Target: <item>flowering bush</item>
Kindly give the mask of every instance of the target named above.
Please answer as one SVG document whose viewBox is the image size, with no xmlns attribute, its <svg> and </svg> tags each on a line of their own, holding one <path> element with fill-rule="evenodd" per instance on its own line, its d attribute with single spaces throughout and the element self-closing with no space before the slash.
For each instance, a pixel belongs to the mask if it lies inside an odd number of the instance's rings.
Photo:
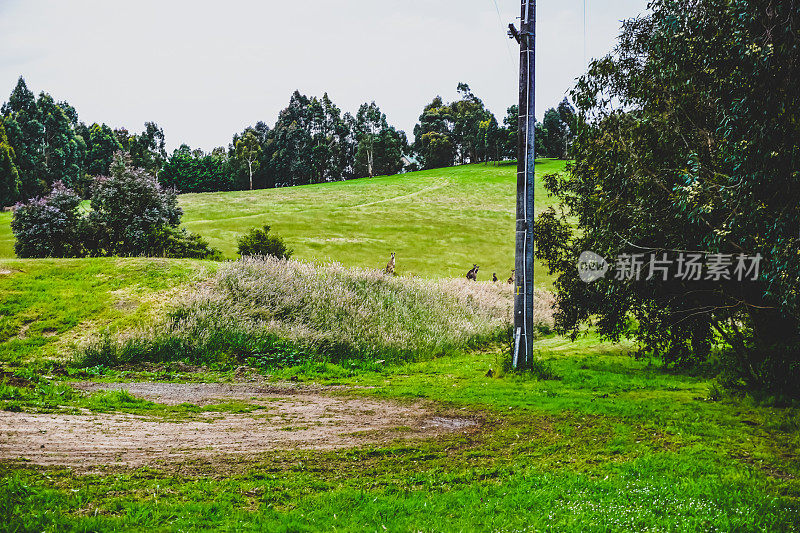
<svg viewBox="0 0 800 533">
<path fill-rule="evenodd" d="M 110 176 L 97 178 L 92 186 L 91 209 L 89 216 L 89 225 L 98 230 L 99 241 L 96 245 L 104 251 L 103 255 L 144 255 L 156 244 L 155 239 L 162 228 L 179 226 L 182 211 L 177 205 L 177 195 L 173 189 L 163 189 L 155 178 L 142 169 L 134 168 L 122 157 L 117 157 L 111 167 Z"/>
<path fill-rule="evenodd" d="M 127 256 L 154 256 L 208 258 L 219 258 L 219 252 L 210 248 L 202 238 L 179 228 L 182 211 L 177 205 L 177 196 L 174 190 L 162 188 L 155 178 L 142 169 L 134 168 L 128 159 L 118 153 L 111 167 L 110 177 L 97 177 L 91 188 L 90 210 L 87 215 L 80 210 L 81 198 L 74 191 L 57 182 L 49 195 L 15 206 L 12 227 L 15 237 L 15 252 L 20 257 L 66 257 L 122 255 Z"/>
<path fill-rule="evenodd" d="M 15 245 L 15 254 L 20 257 L 72 257 L 84 255 L 83 241 L 81 237 L 84 230 L 85 222 L 79 214 L 80 197 L 73 191 L 65 186 L 60 181 L 55 183 L 51 192 L 45 197 L 33 199 L 26 204 L 16 204 L 11 224 L 12 230 L 16 238 Z"/>
</svg>

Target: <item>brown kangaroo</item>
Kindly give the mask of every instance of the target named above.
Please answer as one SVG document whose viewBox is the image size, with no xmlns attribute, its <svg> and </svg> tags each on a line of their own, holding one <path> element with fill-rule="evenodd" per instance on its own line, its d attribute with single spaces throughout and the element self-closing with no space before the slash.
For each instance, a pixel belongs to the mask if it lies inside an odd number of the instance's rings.
<svg viewBox="0 0 800 533">
<path fill-rule="evenodd" d="M 493 278 L 492 280 L 495 284 L 498 280 L 496 272 L 494 274 L 493 272 L 492 278 Z"/>
<path fill-rule="evenodd" d="M 477 281 L 477 275 L 479 268 L 478 264 L 474 264 L 472 269 L 467 273 L 466 278 L 473 281 Z"/>
<path fill-rule="evenodd" d="M 391 257 L 389 261 L 386 266 L 385 271 L 388 274 L 394 274 L 395 272 L 395 254 L 396 253 L 392 252 Z"/>
<path fill-rule="evenodd" d="M 515 269 L 512 269 L 511 274 L 507 281 L 507 284 L 513 284 L 515 280 L 515 275 L 514 277 Z"/>
</svg>

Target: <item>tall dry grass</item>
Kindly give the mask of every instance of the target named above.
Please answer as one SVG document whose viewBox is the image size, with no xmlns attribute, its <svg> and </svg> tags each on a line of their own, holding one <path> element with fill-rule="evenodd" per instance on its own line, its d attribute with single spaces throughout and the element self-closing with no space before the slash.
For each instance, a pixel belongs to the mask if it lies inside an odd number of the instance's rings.
<svg viewBox="0 0 800 533">
<path fill-rule="evenodd" d="M 349 358 L 393 361 L 430 357 L 503 338 L 511 321 L 513 301 L 512 288 L 505 284 L 474 283 L 467 280 L 427 280 L 418 278 L 386 276 L 383 272 L 344 267 L 338 264 L 321 265 L 268 258 L 247 258 L 223 265 L 211 278 L 176 297 L 166 318 L 147 328 L 116 339 L 105 338 L 88 347 L 83 354 L 84 364 L 111 364 L 138 360 L 253 361 L 258 364 L 283 366 L 297 364 L 311 358 L 336 362 Z M 542 292 L 537 318 L 544 327 L 552 324 L 552 298 Z"/>
</svg>

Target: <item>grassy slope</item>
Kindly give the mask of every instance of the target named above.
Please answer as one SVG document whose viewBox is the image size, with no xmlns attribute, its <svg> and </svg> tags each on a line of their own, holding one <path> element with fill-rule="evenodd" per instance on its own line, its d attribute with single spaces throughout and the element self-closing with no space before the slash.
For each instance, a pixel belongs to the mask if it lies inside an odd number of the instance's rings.
<svg viewBox="0 0 800 533">
<path fill-rule="evenodd" d="M 274 371 L 275 379 L 296 375 L 323 383 L 365 386 L 358 394 L 439 402 L 453 409 L 477 410 L 488 423 L 480 434 L 460 434 L 427 441 L 392 443 L 337 452 L 284 451 L 211 463 L 196 462 L 161 470 L 160 466 L 82 476 L 66 470 L 0 465 L 0 522 L 12 530 L 133 530 L 178 531 L 211 528 L 245 531 L 418 531 L 557 530 L 789 531 L 800 527 L 800 415 L 797 409 L 774 409 L 737 400 L 708 402 L 709 380 L 662 371 L 657 361 L 637 360 L 627 355 L 627 347 L 603 344 L 591 335 L 573 344 L 559 337 L 542 338 L 535 346 L 562 379 L 542 382 L 516 376 L 485 377 L 489 367 L 497 369 L 497 352 L 464 354 L 363 373 L 321 363 Z M 0 267 L 17 271 L 0 278 L 0 306 L 5 332 L 28 325 L 23 339 L 11 338 L 0 345 L 0 360 L 44 357 L 88 323 L 118 327 L 135 325 L 154 305 L 152 296 L 191 279 L 209 264 L 195 261 L 127 259 L 0 261 Z M 103 393 L 87 398 L 75 394 L 58 378 L 19 392 L 0 384 L 0 404 L 28 411 L 78 408 L 129 413 L 180 420 L 201 408 L 173 407 L 139 401 L 121 393 Z M 187 379 L 166 370 L 97 370 L 106 379 Z M 240 404 L 214 406 L 213 410 L 245 412 L 251 407 Z M 225 380 L 230 374 L 191 375 L 191 379 Z"/>
<path fill-rule="evenodd" d="M 480 279 L 488 279 L 494 270 L 504 280 L 513 264 L 515 165 L 507 164 L 496 166 L 479 164 L 399 175 L 283 189 L 182 195 L 185 226 L 205 236 L 231 258 L 235 256 L 235 237 L 256 225 L 268 223 L 295 248 L 297 259 L 335 260 L 349 266 L 383 267 L 390 251 L 397 251 L 397 272 L 434 277 L 463 276 L 474 261 L 481 265 Z M 122 325 L 133 324 L 150 305 L 121 305 L 117 290 L 155 291 L 184 282 L 199 263 L 190 261 L 155 262 L 113 259 L 59 260 L 24 260 L 0 259 L 0 269 L 22 270 L 27 276 L 0 276 L 0 361 L 50 357 L 65 353 L 71 342 L 120 321 Z M 13 256 L 13 237 L 10 231 L 11 212 L 0 212 L 0 258 Z M 539 176 L 564 169 L 564 161 L 544 160 L 536 167 Z M 538 285 L 549 285 L 550 280 L 542 268 L 536 267 Z M 550 203 L 541 187 L 537 191 L 538 210 Z"/>
<path fill-rule="evenodd" d="M 10 228 L 11 218 L 11 212 L 4 211 L 0 211 L 0 258 L 5 258 L 14 257 L 14 239 Z"/>
<path fill-rule="evenodd" d="M 513 267 L 516 165 L 512 164 L 489 165 L 477 164 L 368 179 L 277 189 L 180 195 L 180 204 L 184 210 L 183 225 L 205 237 L 229 258 L 235 257 L 236 237 L 252 227 L 268 224 L 294 248 L 298 259 L 340 262 L 347 266 L 383 268 L 392 251 L 397 252 L 397 271 L 401 274 L 415 274 L 426 277 L 461 277 L 476 262 L 481 268 L 478 279 L 490 279 L 493 271 L 505 280 Z M 13 237 L 10 231 L 10 213 L 0 213 L 0 257 L 13 257 Z M 565 161 L 541 160 L 536 167 L 537 177 L 563 170 Z M 550 204 L 540 179 L 537 186 L 537 211 Z M 548 285 L 550 280 L 543 268 L 537 265 L 535 275 L 539 285 Z"/>
<path fill-rule="evenodd" d="M 47 358 L 68 354 L 72 345 L 90 332 L 108 328 L 123 328 L 137 325 L 160 301 L 155 295 L 187 282 L 205 269 L 215 269 L 218 263 L 190 260 L 95 258 L 81 259 L 0 260 L 0 271 L 12 273 L 0 275 L 0 363 Z"/>
<path fill-rule="evenodd" d="M 513 264 L 514 220 L 516 167 L 511 164 L 496 166 L 478 164 L 369 179 L 280 189 L 182 195 L 179 200 L 185 212 L 184 223 L 187 228 L 204 236 L 229 257 L 235 256 L 236 237 L 251 227 L 268 224 L 294 248 L 298 259 L 338 261 L 347 266 L 382 268 L 393 251 L 397 253 L 397 272 L 403 274 L 415 274 L 426 277 L 461 277 L 476 262 L 481 268 L 478 279 L 490 279 L 493 271 L 502 279 L 508 278 Z M 537 167 L 538 176 L 563 170 L 565 161 L 543 160 Z M 549 200 L 540 186 L 537 190 L 537 210 L 549 205 Z M 542 268 L 536 268 L 537 279 L 544 283 L 549 279 Z"/>
</svg>

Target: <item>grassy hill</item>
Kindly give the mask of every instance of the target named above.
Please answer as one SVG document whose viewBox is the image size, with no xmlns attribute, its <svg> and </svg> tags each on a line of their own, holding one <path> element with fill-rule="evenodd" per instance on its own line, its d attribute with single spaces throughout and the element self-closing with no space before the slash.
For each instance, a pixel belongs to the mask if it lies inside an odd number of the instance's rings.
<svg viewBox="0 0 800 533">
<path fill-rule="evenodd" d="M 493 271 L 505 280 L 513 267 L 516 165 L 512 164 L 490 165 L 477 164 L 368 179 L 277 189 L 180 195 L 180 204 L 184 210 L 184 226 L 205 237 L 229 258 L 235 258 L 236 237 L 252 227 L 268 224 L 294 248 L 298 260 L 337 261 L 347 266 L 383 268 L 391 252 L 397 252 L 397 271 L 401 274 L 415 274 L 426 277 L 461 277 L 475 263 L 480 265 L 479 279 L 490 279 Z M 13 257 L 13 237 L 9 229 L 10 213 L 1 213 L 0 218 L 0 257 Z M 536 169 L 538 176 L 564 170 L 565 161 L 541 160 Z M 541 187 L 537 187 L 537 210 L 549 205 L 549 200 Z M 550 284 L 542 267 L 536 269 L 537 284 Z"/>
</svg>

